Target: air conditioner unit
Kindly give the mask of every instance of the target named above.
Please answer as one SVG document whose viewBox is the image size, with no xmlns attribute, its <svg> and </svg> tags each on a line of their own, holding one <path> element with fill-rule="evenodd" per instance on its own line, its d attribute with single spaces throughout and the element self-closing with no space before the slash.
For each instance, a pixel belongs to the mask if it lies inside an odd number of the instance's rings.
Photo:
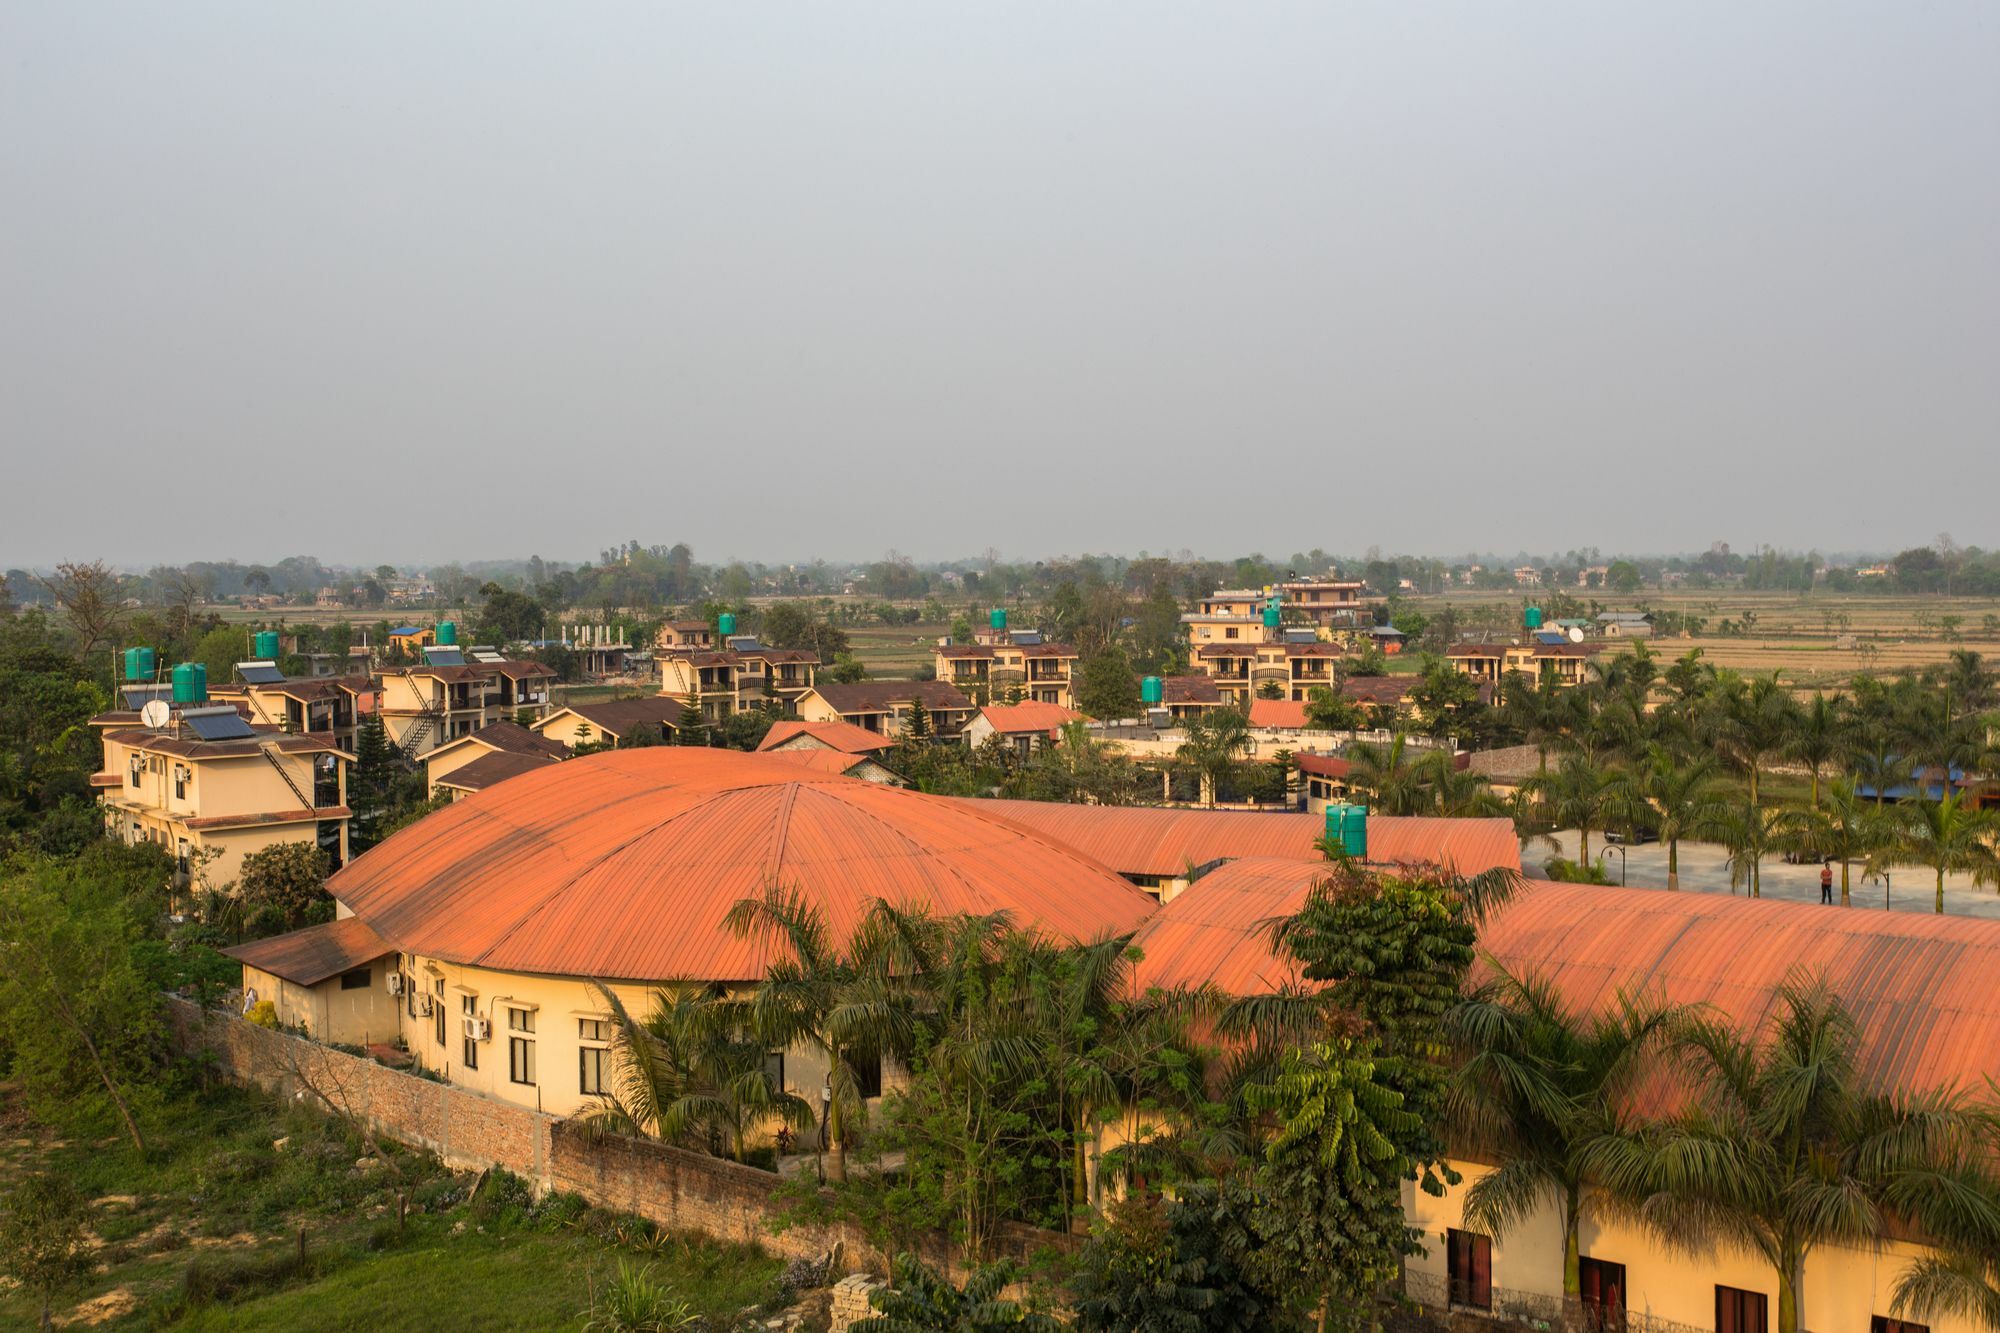
<svg viewBox="0 0 2000 1333">
<path fill-rule="evenodd" d="M 434 1010 L 434 1003 L 433 998 L 430 994 L 420 992 L 415 997 L 415 1006 L 418 1016 L 425 1017 L 431 1016 Z"/>
<path fill-rule="evenodd" d="M 484 1041 L 490 1038 L 490 1019 L 480 1016 L 468 1016 L 463 1019 L 463 1027 L 466 1038 L 475 1041 Z"/>
<path fill-rule="evenodd" d="M 404 993 L 405 985 L 405 977 L 399 972 L 389 972 L 386 977 L 386 989 L 388 994 L 392 996 L 399 996 Z"/>
</svg>

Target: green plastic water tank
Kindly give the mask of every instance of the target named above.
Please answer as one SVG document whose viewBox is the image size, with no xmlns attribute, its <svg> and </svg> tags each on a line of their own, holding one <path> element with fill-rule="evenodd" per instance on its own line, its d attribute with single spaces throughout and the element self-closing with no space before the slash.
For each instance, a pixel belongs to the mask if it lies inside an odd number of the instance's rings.
<svg viewBox="0 0 2000 1333">
<path fill-rule="evenodd" d="M 172 687 L 171 694 L 173 702 L 183 704 L 197 704 L 207 701 L 205 664 L 184 662 L 176 665 L 171 674 Z"/>
<path fill-rule="evenodd" d="M 1524 617 L 1525 628 L 1530 631 L 1539 630 L 1543 623 L 1543 612 L 1541 608 L 1535 606 L 1531 606 L 1526 609 Z"/>
<path fill-rule="evenodd" d="M 1281 611 L 1279 601 L 1275 597 L 1267 601 L 1263 609 L 1262 617 L 1264 626 L 1268 628 L 1277 628 L 1281 622 Z"/>
<path fill-rule="evenodd" d="M 994 630 L 1005 630 L 1007 626 L 1008 614 L 1006 608 L 995 608 L 990 611 L 989 622 L 990 628 Z"/>
<path fill-rule="evenodd" d="M 157 668 L 157 655 L 152 647 L 140 647 L 135 649 L 137 674 L 132 679 L 149 681 L 154 678 Z"/>
<path fill-rule="evenodd" d="M 1147 676 L 1142 679 L 1141 686 L 1142 703 L 1149 707 L 1158 706 L 1163 702 L 1164 693 L 1163 680 L 1157 676 Z"/>
<path fill-rule="evenodd" d="M 258 660 L 275 661 L 280 653 L 279 636 L 275 631 L 259 631 L 253 637 L 252 657 Z"/>
<path fill-rule="evenodd" d="M 137 668 L 137 648 L 127 648 L 123 653 L 123 661 L 122 668 L 124 681 L 135 681 L 140 679 Z"/>
<path fill-rule="evenodd" d="M 456 622 L 448 621 L 437 622 L 435 629 L 435 640 L 438 646 L 456 646 Z"/>
<path fill-rule="evenodd" d="M 726 638 L 736 633 L 736 618 L 734 614 L 729 612 L 723 612 L 718 615 L 718 630 L 719 636 Z"/>
<path fill-rule="evenodd" d="M 1330 804 L 1325 811 L 1326 837 L 1341 849 L 1347 857 L 1364 861 L 1368 855 L 1367 832 L 1368 808 L 1362 805 L 1342 804 Z"/>
</svg>

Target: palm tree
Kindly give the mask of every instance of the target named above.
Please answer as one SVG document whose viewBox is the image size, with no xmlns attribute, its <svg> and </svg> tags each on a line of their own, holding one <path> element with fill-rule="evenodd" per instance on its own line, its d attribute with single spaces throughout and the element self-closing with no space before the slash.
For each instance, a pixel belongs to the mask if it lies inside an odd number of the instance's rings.
<svg viewBox="0 0 2000 1333">
<path fill-rule="evenodd" d="M 1859 782 L 1872 788 L 1874 805 L 1879 809 L 1885 805 L 1888 792 L 1913 780 L 1914 762 L 1900 749 L 1895 735 L 1883 720 L 1871 716 L 1850 732 L 1848 756 Z"/>
<path fill-rule="evenodd" d="M 1520 735 L 1524 743 L 1535 747 L 1538 757 L 1538 772 L 1547 772 L 1549 751 L 1561 742 L 1572 714 L 1564 697 L 1566 690 L 1551 678 L 1533 680 L 1521 672 L 1509 672 L 1500 684 L 1500 708 L 1507 725 Z"/>
<path fill-rule="evenodd" d="M 1251 745 L 1247 715 L 1238 708 L 1211 708 L 1188 724 L 1185 739 L 1176 752 L 1178 759 L 1193 768 L 1199 776 L 1202 805 L 1215 805 L 1218 782 L 1233 769 Z"/>
<path fill-rule="evenodd" d="M 1366 797 L 1371 808 L 1380 814 L 1401 816 L 1421 813 L 1430 801 L 1426 790 L 1429 775 L 1423 764 L 1424 756 L 1412 754 L 1408 745 L 1408 734 L 1399 731 L 1386 746 L 1359 741 L 1347 749 L 1349 768 L 1347 784 L 1350 790 Z"/>
<path fill-rule="evenodd" d="M 1818 806 L 1823 772 L 1846 751 L 1846 717 L 1838 699 L 1816 692 L 1811 702 L 1789 714 L 1789 730 L 1782 748 L 1783 755 L 1806 766 L 1810 775 L 1812 804 Z"/>
<path fill-rule="evenodd" d="M 1782 753 L 1794 729 L 1793 717 L 1797 710 L 1790 694 L 1780 685 L 1777 672 L 1745 680 L 1731 673 L 1719 674 L 1713 701 L 1714 738 L 1720 750 L 1749 775 L 1749 799 L 1754 805 L 1759 799 L 1761 770 L 1770 759 Z"/>
<path fill-rule="evenodd" d="M 1496 975 L 1453 1009 L 1447 1027 L 1464 1052 L 1446 1108 L 1456 1138 L 1498 1160 L 1499 1168 L 1475 1182 L 1464 1199 L 1467 1220 L 1498 1238 L 1537 1212 L 1545 1200 L 1556 1204 L 1563 1222 L 1564 1294 L 1570 1302 L 1580 1299 L 1579 1231 L 1586 1199 L 1585 1159 L 1595 1142 L 1619 1127 L 1619 1105 L 1645 1069 L 1655 1045 L 1683 1019 L 1683 1010 L 1621 996 L 1609 1012 L 1576 1014 L 1546 979 L 1514 974 L 1496 965 Z"/>
<path fill-rule="evenodd" d="M 1926 866 L 1935 872 L 1935 912 L 1944 913 L 1944 881 L 1947 871 L 1968 872 L 1978 884 L 2000 884 L 2000 855 L 1995 852 L 1991 839 L 2000 831 L 2000 821 L 1990 812 L 1968 808 L 1962 795 L 1948 793 L 1935 801 L 1920 798 L 1904 808 L 1900 834 L 1876 854 L 1883 862 Z"/>
<path fill-rule="evenodd" d="M 1823 803 L 1784 811 L 1777 824 L 1782 845 L 1821 860 L 1832 859 L 1840 864 L 1841 906 L 1850 906 L 1850 872 L 1854 861 L 1868 862 L 1885 844 L 1895 832 L 1882 813 L 1858 794 L 1858 784 L 1852 780 L 1836 778 L 1827 785 Z"/>
<path fill-rule="evenodd" d="M 774 1121 L 795 1129 L 812 1125 L 813 1111 L 807 1100 L 785 1090 L 769 1068 L 766 1045 L 752 1039 L 748 1003 L 725 997 L 698 983 L 671 983 L 654 989 L 652 1010 L 644 1020 L 635 1020 L 615 990 L 595 980 L 590 985 L 610 1012 L 616 1060 L 612 1091 L 578 1118 L 586 1128 L 638 1130 L 672 1143 L 723 1137 L 734 1160 L 744 1162 L 748 1133 L 756 1126 Z"/>
<path fill-rule="evenodd" d="M 1587 1167 L 1614 1205 L 1628 1211 L 1671 1247 L 1702 1254 L 1719 1241 L 1760 1254 L 1778 1275 L 1778 1333 L 1795 1333 L 1805 1324 L 1799 1300 L 1806 1262 L 1821 1244 L 1879 1244 L 1896 1222 L 1911 1223 L 1930 1235 L 2000 1234 L 2000 1209 L 1985 1165 L 1992 1123 L 1955 1093 L 1882 1094 L 1862 1086 L 1856 1071 L 1857 1027 L 1845 1007 L 1821 985 L 1794 977 L 1779 987 L 1773 1021 L 1765 1033 L 1743 1036 L 1716 1018 L 1690 1019 L 1676 1044 L 1691 1097 L 1687 1108 L 1665 1121 L 1599 1137 L 1585 1154 Z"/>
<path fill-rule="evenodd" d="M 825 1066 L 829 1097 L 824 1131 L 830 1151 L 828 1178 L 845 1180 L 848 1125 L 866 1115 L 856 1062 L 890 1053 L 909 1042 L 915 1021 L 905 998 L 882 984 L 879 972 L 835 945 L 822 911 L 794 892 L 771 885 L 762 897 L 738 900 L 724 922 L 740 938 L 758 938 L 778 951 L 750 1004 L 749 1017 L 760 1038 L 776 1049 L 805 1047 Z"/>
<path fill-rule="evenodd" d="M 1582 754 L 1572 754 L 1565 757 L 1552 773 L 1530 777 L 1521 784 L 1547 823 L 1556 828 L 1577 827 L 1580 835 L 1579 864 L 1587 868 L 1593 864 L 1590 854 L 1589 839 L 1591 830 L 1602 827 L 1614 804 L 1615 786 L 1611 774 Z"/>
<path fill-rule="evenodd" d="M 1629 821 L 1653 830 L 1668 849 L 1668 889 L 1678 890 L 1678 848 L 1683 839 L 1710 837 L 1727 830 L 1731 813 L 1727 786 L 1713 757 L 1702 755 L 1680 762 L 1665 747 L 1655 744 L 1645 764 L 1618 777 L 1613 804 Z"/>
<path fill-rule="evenodd" d="M 1721 830 L 1723 842 L 1730 852 L 1732 891 L 1738 883 L 1746 884 L 1749 897 L 1761 898 L 1761 863 L 1763 858 L 1784 845 L 1783 827 L 1784 811 L 1761 808 L 1753 802 L 1746 801 L 1729 815 Z"/>
</svg>

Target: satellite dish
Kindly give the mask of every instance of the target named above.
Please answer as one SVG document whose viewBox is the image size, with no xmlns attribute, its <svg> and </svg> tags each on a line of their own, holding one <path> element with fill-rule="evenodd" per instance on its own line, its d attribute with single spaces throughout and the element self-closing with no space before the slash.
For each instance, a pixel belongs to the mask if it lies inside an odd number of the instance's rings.
<svg viewBox="0 0 2000 1333">
<path fill-rule="evenodd" d="M 140 717 L 143 725 L 152 729 L 165 729 L 171 722 L 171 709 L 166 701 L 155 699 L 147 702 L 141 709 Z"/>
<path fill-rule="evenodd" d="M 1581 643 L 1585 636 L 1583 628 L 1579 626 L 1571 626 L 1568 631 L 1568 638 L 1573 643 Z"/>
</svg>

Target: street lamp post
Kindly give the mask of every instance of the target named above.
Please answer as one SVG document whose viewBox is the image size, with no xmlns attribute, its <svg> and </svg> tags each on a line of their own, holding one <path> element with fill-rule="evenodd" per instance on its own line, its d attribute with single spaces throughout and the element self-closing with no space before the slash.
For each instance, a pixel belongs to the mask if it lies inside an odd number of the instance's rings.
<svg viewBox="0 0 2000 1333">
<path fill-rule="evenodd" d="M 1621 866 L 1620 886 L 1626 886 L 1627 880 L 1627 850 L 1623 845 L 1611 844 L 1605 848 L 1607 853 L 1615 851 L 1620 857 Z"/>
<path fill-rule="evenodd" d="M 816 1170 L 820 1184 L 824 1185 L 825 1181 L 823 1154 L 826 1144 L 828 1119 L 832 1097 L 830 1072 L 823 1081 L 821 1092 L 819 1125 L 815 1140 Z"/>
</svg>

